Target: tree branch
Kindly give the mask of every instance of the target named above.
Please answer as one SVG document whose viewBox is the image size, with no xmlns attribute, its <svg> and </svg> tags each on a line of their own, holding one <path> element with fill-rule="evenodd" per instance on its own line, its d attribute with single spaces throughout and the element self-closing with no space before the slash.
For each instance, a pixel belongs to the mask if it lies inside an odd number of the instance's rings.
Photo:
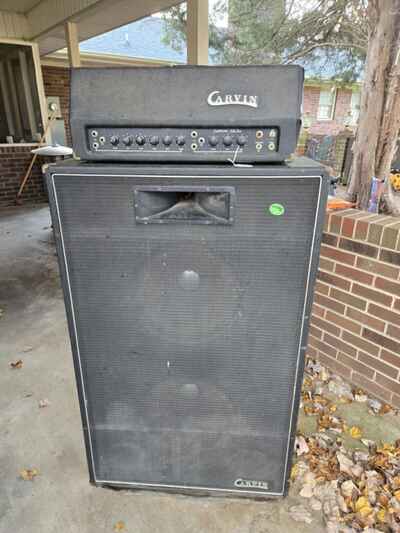
<svg viewBox="0 0 400 533">
<path fill-rule="evenodd" d="M 357 48 L 364 52 L 365 52 L 365 48 L 357 45 L 347 43 L 327 42 L 318 42 L 311 45 L 307 48 L 298 51 L 291 54 L 286 58 L 285 63 L 287 64 L 291 63 L 296 60 L 307 55 L 313 50 L 319 48 Z"/>
</svg>

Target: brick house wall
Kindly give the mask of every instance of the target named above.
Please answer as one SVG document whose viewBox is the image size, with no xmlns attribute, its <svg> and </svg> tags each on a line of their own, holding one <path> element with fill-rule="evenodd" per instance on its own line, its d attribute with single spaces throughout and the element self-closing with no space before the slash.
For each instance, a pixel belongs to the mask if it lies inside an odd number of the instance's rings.
<svg viewBox="0 0 400 533">
<path fill-rule="evenodd" d="M 400 221 L 396 218 L 351 209 L 327 215 L 325 226 L 308 343 L 308 355 L 319 360 L 329 368 L 376 396 L 400 408 Z"/>
<path fill-rule="evenodd" d="M 10 146 L 2 145 L 0 148 L 0 206 L 9 206 L 15 204 L 15 200 L 21 181 L 24 176 L 32 157 L 31 150 L 33 145 Z M 30 177 L 26 184 L 22 197 L 22 201 L 31 203 L 43 202 L 47 201 L 47 195 L 45 190 L 41 167 L 45 160 L 42 158 L 37 158 L 37 162 L 33 167 Z"/>
<path fill-rule="evenodd" d="M 42 71 L 45 95 L 48 96 L 58 96 L 60 100 L 61 111 L 65 125 L 67 141 L 67 145 L 72 146 L 69 119 L 70 95 L 70 71 L 68 68 L 58 67 L 43 66 Z"/>
<path fill-rule="evenodd" d="M 303 104 L 303 113 L 308 115 L 311 120 L 311 125 L 308 131 L 312 134 L 335 135 L 342 131 L 345 127 L 344 123 L 351 108 L 351 103 L 352 91 L 349 89 L 337 88 L 336 103 L 332 120 L 317 120 L 320 94 L 322 86 L 311 86 L 305 85 L 304 89 Z"/>
<path fill-rule="evenodd" d="M 16 195 L 23 177 L 29 165 L 32 155 L 29 151 L 35 146 L 29 145 L 16 145 L 10 146 L 4 145 L 0 145 L 0 206 L 5 206 L 14 205 Z M 45 93 L 46 96 L 58 96 L 60 99 L 61 109 L 66 129 L 68 144 L 71 144 L 71 139 L 69 123 L 69 69 L 63 68 L 43 66 L 42 69 Z M 45 159 L 38 157 L 24 190 L 22 197 L 22 201 L 31 203 L 36 202 L 46 202 L 47 198 L 42 173 L 42 166 L 45 162 Z"/>
</svg>

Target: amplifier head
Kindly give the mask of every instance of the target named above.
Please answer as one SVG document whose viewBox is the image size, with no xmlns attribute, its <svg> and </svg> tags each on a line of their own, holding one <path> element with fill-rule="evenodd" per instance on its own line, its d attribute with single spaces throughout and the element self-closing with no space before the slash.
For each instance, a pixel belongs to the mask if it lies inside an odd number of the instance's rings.
<svg viewBox="0 0 400 533">
<path fill-rule="evenodd" d="M 300 124 L 303 81 L 303 69 L 298 66 L 265 65 L 261 66 L 223 67 L 190 66 L 146 68 L 73 69 L 71 79 L 71 129 L 75 152 L 82 160 L 105 161 L 168 161 L 199 162 L 236 160 L 242 162 L 281 162 L 295 150 Z"/>
</svg>

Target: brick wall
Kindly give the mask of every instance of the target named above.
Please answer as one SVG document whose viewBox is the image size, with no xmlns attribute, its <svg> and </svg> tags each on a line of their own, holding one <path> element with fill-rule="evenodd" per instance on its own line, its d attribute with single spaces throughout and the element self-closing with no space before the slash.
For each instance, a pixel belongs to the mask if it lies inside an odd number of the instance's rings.
<svg viewBox="0 0 400 533">
<path fill-rule="evenodd" d="M 381 399 L 400 407 L 400 220 L 396 218 L 351 209 L 340 212 L 328 214 L 326 219 L 309 336 L 308 356 L 318 359 L 334 371 Z"/>
<path fill-rule="evenodd" d="M 70 72 L 68 68 L 43 66 L 42 68 L 45 96 L 58 96 L 60 99 L 61 110 L 65 125 L 66 131 L 67 142 L 70 147 L 72 145 L 71 140 L 69 121 L 70 91 Z"/>
<path fill-rule="evenodd" d="M 0 206 L 5 206 L 14 205 L 16 196 L 22 179 L 28 167 L 32 157 L 31 150 L 34 147 L 30 145 L 12 146 L 3 146 L 0 146 Z M 42 164 L 45 162 L 43 158 L 37 158 L 37 162 L 34 166 L 21 198 L 24 202 L 42 202 L 47 201 L 47 195 L 45 190 L 41 168 Z"/>
<path fill-rule="evenodd" d="M 336 103 L 333 118 L 332 120 L 317 120 L 320 93 L 321 87 L 315 86 L 309 86 L 305 85 L 304 89 L 303 106 L 303 113 L 307 114 L 311 121 L 309 132 L 313 134 L 336 135 L 344 129 L 344 123 L 351 106 L 351 99 L 352 91 L 349 89 L 338 88 L 337 90 Z"/>
</svg>

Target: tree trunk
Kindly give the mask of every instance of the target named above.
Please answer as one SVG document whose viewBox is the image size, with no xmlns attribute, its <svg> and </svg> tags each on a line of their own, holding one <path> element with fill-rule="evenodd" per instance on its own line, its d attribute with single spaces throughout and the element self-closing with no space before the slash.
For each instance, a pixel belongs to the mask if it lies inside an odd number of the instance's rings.
<svg viewBox="0 0 400 533">
<path fill-rule="evenodd" d="M 357 198 L 358 206 L 362 209 L 366 209 L 369 203 L 372 177 L 384 180 L 389 176 L 391 162 L 395 151 L 398 133 L 400 126 L 400 71 L 399 67 L 400 41 L 400 0 L 369 0 L 368 15 L 370 28 L 365 72 L 361 99 L 360 118 L 353 150 L 353 161 L 348 192 L 349 197 Z"/>
</svg>

